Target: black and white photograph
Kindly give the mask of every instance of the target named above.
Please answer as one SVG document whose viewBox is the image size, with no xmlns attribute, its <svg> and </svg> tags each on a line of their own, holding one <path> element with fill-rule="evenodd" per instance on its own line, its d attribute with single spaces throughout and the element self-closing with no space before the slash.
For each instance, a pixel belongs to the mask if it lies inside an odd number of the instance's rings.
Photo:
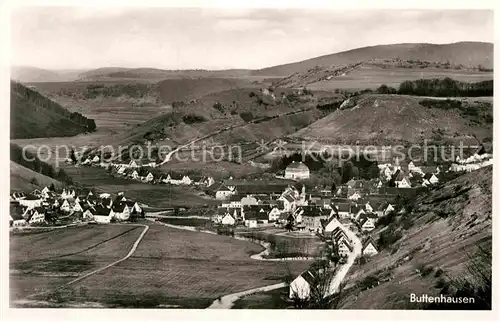
<svg viewBox="0 0 500 322">
<path fill-rule="evenodd" d="M 308 310 L 339 310 L 493 311 L 493 145 L 494 9 L 428 9 L 304 7 L 209 7 L 83 6 L 12 6 L 10 13 L 10 98 L 5 97 L 5 116 L 10 137 L 10 183 L 5 182 L 5 208 L 8 213 L 8 306 L 12 311 L 26 309 L 165 309 L 172 312 L 194 309 L 249 310 Z"/>
</svg>

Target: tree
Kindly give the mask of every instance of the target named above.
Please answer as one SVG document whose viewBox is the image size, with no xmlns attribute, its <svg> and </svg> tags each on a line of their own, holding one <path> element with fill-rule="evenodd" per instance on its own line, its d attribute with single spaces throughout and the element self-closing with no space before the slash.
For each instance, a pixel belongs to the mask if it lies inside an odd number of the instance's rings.
<svg viewBox="0 0 500 322">
<path fill-rule="evenodd" d="M 54 192 L 56 190 L 54 184 L 55 183 L 51 183 L 50 188 L 49 186 L 49 190 Z"/>
<path fill-rule="evenodd" d="M 31 184 L 36 185 L 38 186 L 38 182 L 36 178 L 34 176 L 30 181 Z"/>
</svg>

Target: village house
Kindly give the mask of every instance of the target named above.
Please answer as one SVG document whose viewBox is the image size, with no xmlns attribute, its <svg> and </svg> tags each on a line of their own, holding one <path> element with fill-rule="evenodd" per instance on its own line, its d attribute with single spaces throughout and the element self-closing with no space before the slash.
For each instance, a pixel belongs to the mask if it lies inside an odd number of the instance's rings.
<svg viewBox="0 0 500 322">
<path fill-rule="evenodd" d="M 111 214 L 111 209 L 110 209 L 101 205 L 97 205 L 93 210 L 93 218 L 95 222 L 104 224 L 109 223 L 110 223 L 112 217 Z"/>
<path fill-rule="evenodd" d="M 384 210 L 383 214 L 384 216 L 390 213 L 390 212 L 395 210 L 394 206 L 392 204 L 388 204 Z"/>
<path fill-rule="evenodd" d="M 351 218 L 356 219 L 354 220 L 359 220 L 359 219 L 362 215 L 366 214 L 366 212 L 363 208 L 362 206 L 357 205 L 353 205 L 351 208 Z"/>
<path fill-rule="evenodd" d="M 279 219 L 281 212 L 277 206 L 273 206 L 269 212 L 268 213 L 268 218 L 269 222 L 275 222 Z"/>
<path fill-rule="evenodd" d="M 152 182 L 154 179 L 154 175 L 150 172 L 148 172 L 148 173 L 144 179 L 145 182 Z"/>
<path fill-rule="evenodd" d="M 235 192 L 233 187 L 233 189 L 231 189 L 221 182 L 220 184 L 208 190 L 208 193 L 210 193 L 214 195 L 216 199 L 221 200 L 225 200 L 229 198 L 232 195 L 236 194 L 236 190 Z"/>
<path fill-rule="evenodd" d="M 26 220 L 23 215 L 28 211 L 27 207 L 25 210 L 21 205 L 11 203 L 10 205 L 9 214 L 10 215 L 9 220 L 10 227 L 17 227 L 26 226 L 27 224 Z"/>
<path fill-rule="evenodd" d="M 300 180 L 305 180 L 309 179 L 310 175 L 310 173 L 309 169 L 305 164 L 301 162 L 296 162 L 294 161 L 286 167 L 285 172 L 285 179 Z"/>
<path fill-rule="evenodd" d="M 243 208 L 244 220 L 244 225 L 249 228 L 255 228 L 261 225 L 265 225 L 269 223 L 269 207 L 253 206 L 248 206 Z"/>
<path fill-rule="evenodd" d="M 397 188 L 411 188 L 411 184 L 409 179 L 402 170 L 397 170 L 393 177 L 393 180 Z"/>
<path fill-rule="evenodd" d="M 72 207 L 72 211 L 75 212 L 83 212 L 83 209 L 79 202 L 75 202 Z"/>
<path fill-rule="evenodd" d="M 42 204 L 42 199 L 32 194 L 29 194 L 29 195 L 22 199 L 19 199 L 18 201 L 20 205 L 30 208 L 40 207 Z"/>
<path fill-rule="evenodd" d="M 60 209 L 61 210 L 65 212 L 70 212 L 72 208 L 68 200 L 69 199 L 64 199 L 61 204 Z"/>
<path fill-rule="evenodd" d="M 31 225 L 35 224 L 44 223 L 45 221 L 45 209 L 42 207 L 35 207 L 37 208 L 30 209 L 27 214 L 27 222 Z"/>
<path fill-rule="evenodd" d="M 241 207 L 254 205 L 258 205 L 258 202 L 256 198 L 252 196 L 248 195 L 245 197 L 241 198 L 241 203 L 240 201 Z"/>
<path fill-rule="evenodd" d="M 363 243 L 362 248 L 362 255 L 365 256 L 373 256 L 379 253 L 378 252 L 378 251 L 375 243 L 371 237 L 370 237 Z"/>
<path fill-rule="evenodd" d="M 232 226 L 236 224 L 236 219 L 228 212 L 227 211 L 220 221 L 221 224 L 226 225 L 230 225 Z"/>
<path fill-rule="evenodd" d="M 333 242 L 337 245 L 339 254 L 342 256 L 346 256 L 353 251 L 353 248 L 351 244 L 351 241 L 346 234 L 344 230 L 340 226 L 338 227 L 332 231 L 331 238 Z"/>
<path fill-rule="evenodd" d="M 425 180 L 431 184 L 432 185 L 437 184 L 439 181 L 438 177 L 435 174 L 431 173 L 426 173 L 423 178 Z"/>
<path fill-rule="evenodd" d="M 15 192 L 11 194 L 11 200 L 14 201 L 18 201 L 22 199 L 25 199 L 26 198 L 26 194 L 23 192 Z"/>
<path fill-rule="evenodd" d="M 294 215 L 296 216 L 301 215 L 301 223 L 305 224 L 305 229 L 306 229 L 312 232 L 320 232 L 322 229 L 322 220 L 326 220 L 329 216 L 333 210 L 328 210 L 321 207 L 315 206 L 301 206 L 295 209 Z"/>
<path fill-rule="evenodd" d="M 309 270 L 304 272 L 293 280 L 290 284 L 289 289 L 289 299 L 299 299 L 304 300 L 310 297 L 311 288 L 315 283 L 317 276 L 317 271 Z"/>
<path fill-rule="evenodd" d="M 333 207 L 340 218 L 350 218 L 351 216 L 351 204 L 347 202 L 339 202 L 333 204 Z"/>
<path fill-rule="evenodd" d="M 89 207 L 82 213 L 82 219 L 85 221 L 90 221 L 94 220 L 94 215 L 92 211 L 93 209 Z"/>
<path fill-rule="evenodd" d="M 376 214 L 370 213 L 368 213 L 361 215 L 358 221 L 362 231 L 372 231 L 374 228 L 375 230 L 375 225 L 377 218 L 378 218 Z"/>
<path fill-rule="evenodd" d="M 116 219 L 121 221 L 128 220 L 130 216 L 131 212 L 130 209 L 125 202 L 121 202 L 112 205 L 110 214 L 111 218 L 116 218 Z"/>
<path fill-rule="evenodd" d="M 323 234 L 325 234 L 325 235 L 332 232 L 339 227 L 343 227 L 339 220 L 334 216 L 330 216 L 327 220 L 322 221 L 323 230 Z"/>
</svg>

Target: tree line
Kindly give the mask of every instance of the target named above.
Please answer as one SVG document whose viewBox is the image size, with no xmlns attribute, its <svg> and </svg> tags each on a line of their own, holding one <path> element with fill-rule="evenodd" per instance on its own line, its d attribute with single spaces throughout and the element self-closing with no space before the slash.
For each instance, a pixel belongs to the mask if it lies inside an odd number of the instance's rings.
<svg viewBox="0 0 500 322">
<path fill-rule="evenodd" d="M 14 162 L 36 172 L 54 179 L 67 184 L 72 184 L 73 182 L 70 176 L 66 174 L 64 170 L 60 168 L 56 168 L 49 164 L 40 160 L 36 155 L 26 150 L 23 157 L 23 152 L 22 148 L 16 145 L 11 143 L 10 146 L 10 159 Z"/>
<path fill-rule="evenodd" d="M 96 124 L 94 120 L 86 117 L 81 114 L 77 112 L 70 112 L 66 109 L 57 103 L 49 99 L 37 92 L 16 82 L 11 82 L 11 90 L 23 98 L 27 101 L 31 102 L 35 105 L 63 116 L 68 118 L 74 123 L 84 128 L 89 132 L 92 132 L 96 130 Z"/>
<path fill-rule="evenodd" d="M 422 96 L 447 97 L 470 97 L 493 96 L 493 80 L 482 81 L 473 83 L 461 82 L 447 77 L 443 79 L 433 78 L 435 79 L 420 79 L 412 81 L 409 80 L 401 82 L 398 89 L 383 84 L 377 89 L 377 93 L 382 94 L 396 94 Z"/>
</svg>

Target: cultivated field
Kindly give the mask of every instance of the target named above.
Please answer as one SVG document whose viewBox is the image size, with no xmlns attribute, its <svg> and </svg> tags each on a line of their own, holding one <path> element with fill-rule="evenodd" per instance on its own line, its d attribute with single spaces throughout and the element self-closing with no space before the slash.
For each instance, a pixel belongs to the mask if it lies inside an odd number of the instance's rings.
<svg viewBox="0 0 500 322">
<path fill-rule="evenodd" d="M 228 237 L 175 229 L 152 223 L 150 229 L 131 258 L 98 274 L 92 276 L 72 286 L 75 294 L 83 287 L 86 291 L 85 299 L 79 298 L 80 301 L 99 302 L 107 306 L 128 307 L 164 307 L 203 308 L 209 306 L 212 301 L 223 295 L 280 282 L 287 276 L 289 268 L 294 275 L 298 274 L 308 267 L 311 262 L 295 261 L 286 264 L 279 262 L 263 262 L 250 259 L 250 255 L 260 252 L 263 248 L 253 243 L 238 240 Z M 64 301 L 72 300 L 68 298 Z"/>
<path fill-rule="evenodd" d="M 50 290 L 57 286 L 76 278 L 91 270 L 104 266 L 125 256 L 142 231 L 142 227 L 122 225 L 90 225 L 81 227 L 56 229 L 51 231 L 14 234 L 10 236 L 10 301 L 22 299 L 32 294 Z"/>
<path fill-rule="evenodd" d="M 394 68 L 386 69 L 370 66 L 364 66 L 354 70 L 344 76 L 338 76 L 331 79 L 308 84 L 307 88 L 311 90 L 318 90 L 331 91 L 337 89 L 354 90 L 371 89 L 375 89 L 384 84 L 393 87 L 398 88 L 400 83 L 407 80 L 415 80 L 423 78 L 442 78 L 449 77 L 457 81 L 474 82 L 489 80 L 493 79 L 493 72 L 477 72 L 460 70 L 444 69 L 428 69 L 406 68 Z"/>
</svg>

